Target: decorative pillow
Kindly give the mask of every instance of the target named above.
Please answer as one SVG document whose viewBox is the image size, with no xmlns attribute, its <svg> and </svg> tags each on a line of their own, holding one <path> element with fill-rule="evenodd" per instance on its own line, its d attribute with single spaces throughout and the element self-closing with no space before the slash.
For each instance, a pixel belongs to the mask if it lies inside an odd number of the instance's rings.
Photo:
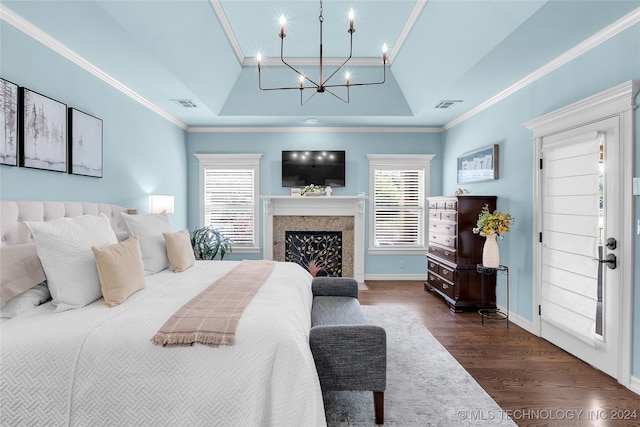
<svg viewBox="0 0 640 427">
<path fill-rule="evenodd" d="M 14 297 L 46 280 L 45 274 L 38 256 L 35 244 L 23 244 L 14 246 L 4 247 L 0 248 L 0 307 L 4 306 L 7 301 Z"/>
<path fill-rule="evenodd" d="M 145 279 L 144 268 L 141 256 L 139 242 L 138 238 L 134 236 L 122 242 L 101 248 L 91 247 L 97 262 L 97 268 L 103 297 L 108 306 L 112 307 L 121 303 L 126 300 L 129 296 L 145 287 Z"/>
<path fill-rule="evenodd" d="M 47 284 L 43 282 L 21 293 L 10 300 L 0 310 L 0 317 L 5 318 L 12 318 L 49 300 L 50 298 L 50 293 L 47 287 Z"/>
<path fill-rule="evenodd" d="M 102 297 L 95 259 L 91 247 L 95 246 L 100 247 L 118 242 L 109 220 L 103 213 L 99 215 L 85 215 L 74 218 L 62 218 L 48 222 L 25 222 L 34 236 L 39 256 L 46 275 L 53 302 L 56 306 L 55 313 L 84 306 Z"/>
<path fill-rule="evenodd" d="M 176 272 L 181 272 L 195 265 L 195 257 L 190 238 L 189 232 L 185 229 L 174 233 L 163 233 L 166 245 L 167 256 L 169 260 L 172 269 Z"/>
<path fill-rule="evenodd" d="M 159 214 L 133 215 L 121 213 L 131 236 L 137 236 L 139 239 L 143 262 L 146 275 L 154 274 L 169 267 L 170 265 L 167 255 L 165 241 L 163 237 L 164 232 L 171 233 L 173 230 L 167 216 L 166 211 Z"/>
</svg>

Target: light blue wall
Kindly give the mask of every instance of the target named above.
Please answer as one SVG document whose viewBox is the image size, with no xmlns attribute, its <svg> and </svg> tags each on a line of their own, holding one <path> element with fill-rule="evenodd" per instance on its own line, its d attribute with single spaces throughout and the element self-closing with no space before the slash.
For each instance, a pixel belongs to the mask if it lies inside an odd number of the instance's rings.
<svg viewBox="0 0 640 427">
<path fill-rule="evenodd" d="M 42 200 L 91 201 L 116 204 L 130 208 L 137 208 L 142 214 L 148 211 L 148 193 L 175 195 L 175 214 L 169 216 L 175 229 L 186 227 L 187 209 L 186 184 L 186 132 L 134 101 L 130 98 L 1 20 L 0 30 L 1 48 L 0 75 L 4 78 L 99 118 L 103 119 L 103 179 L 32 169 L 0 165 L 0 198 L 4 200 Z"/>
<path fill-rule="evenodd" d="M 464 152 L 491 144 L 499 144 L 499 180 L 465 186 L 474 194 L 494 194 L 498 196 L 498 208 L 511 213 L 516 219 L 515 226 L 500 243 L 501 263 L 509 266 L 511 274 L 511 308 L 517 315 L 532 320 L 532 260 L 533 170 L 534 166 L 532 134 L 521 124 L 539 116 L 629 80 L 640 79 L 640 24 L 629 29 L 477 115 L 448 130 L 445 136 L 443 166 L 443 192 L 450 195 L 456 189 L 456 157 Z M 633 370 L 634 375 L 640 375 L 640 317 L 640 274 L 637 267 L 634 274 L 635 279 L 634 330 L 635 336 L 633 344 L 634 351 Z M 636 153 L 636 176 L 640 170 L 640 159 L 638 155 L 640 140 L 636 131 L 635 149 Z M 637 196 L 635 218 L 639 217 L 639 204 Z M 635 247 L 640 248 L 640 239 L 635 236 Z M 636 249 L 636 266 L 640 264 Z"/>
<path fill-rule="evenodd" d="M 284 149 L 344 149 L 347 153 L 347 188 L 335 189 L 334 195 L 368 192 L 368 153 L 408 153 L 437 154 L 432 163 L 431 195 L 452 194 L 456 188 L 456 157 L 464 152 L 495 143 L 500 147 L 500 180 L 464 186 L 474 194 L 497 194 L 499 209 L 508 211 L 516 217 L 516 225 L 501 243 L 502 262 L 511 268 L 511 309 L 519 316 L 532 320 L 532 202 L 533 150 L 530 132 L 521 123 L 631 79 L 640 79 L 640 25 L 636 25 L 492 107 L 441 134 L 429 133 L 332 133 L 328 132 L 238 133 L 186 133 L 98 79 L 2 21 L 0 28 L 0 76 L 100 118 L 104 120 L 104 178 L 100 179 L 0 165 L 0 199 L 73 200 L 108 202 L 147 211 L 147 194 L 173 194 L 176 198 L 176 212 L 171 218 L 174 228 L 195 228 L 198 223 L 198 165 L 193 153 L 264 153 L 261 164 L 261 194 L 288 194 L 280 185 L 280 152 Z M 406 263 L 404 270 L 399 267 L 400 256 L 366 256 L 365 274 L 424 274 L 425 269 L 423 256 L 401 257 Z M 633 351 L 633 374 L 640 378 L 640 267 L 634 270 Z M 640 110 L 636 110 L 635 176 L 640 176 Z M 640 265 L 640 237 L 634 237 L 635 265 Z M 634 196 L 634 224 L 640 217 L 640 196 Z"/>
<path fill-rule="evenodd" d="M 290 189 L 281 187 L 281 150 L 311 149 L 346 150 L 346 186 L 342 188 L 334 188 L 333 195 L 355 195 L 361 192 L 369 193 L 369 170 L 367 154 L 436 154 L 431 164 L 431 174 L 430 193 L 438 196 L 442 190 L 441 145 L 442 134 L 436 133 L 397 133 L 349 132 L 345 133 L 331 132 L 264 132 L 260 133 L 190 133 L 188 143 L 189 226 L 191 230 L 198 226 L 199 219 L 198 178 L 199 166 L 194 153 L 263 153 L 260 165 L 260 195 L 290 195 Z M 365 274 L 425 274 L 425 256 L 395 256 L 367 255 L 365 259 Z M 248 256 L 232 253 L 231 259 Z M 400 270 L 400 260 L 404 261 L 405 267 Z M 261 253 L 254 258 L 262 258 Z"/>
</svg>

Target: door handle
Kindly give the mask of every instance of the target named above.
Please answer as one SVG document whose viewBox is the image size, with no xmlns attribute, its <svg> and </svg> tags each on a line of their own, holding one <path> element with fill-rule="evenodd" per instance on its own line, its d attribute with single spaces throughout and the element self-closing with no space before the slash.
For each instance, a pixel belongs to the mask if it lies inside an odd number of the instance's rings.
<svg viewBox="0 0 640 427">
<path fill-rule="evenodd" d="M 615 254 L 609 253 L 606 257 L 606 259 L 602 259 L 594 258 L 592 259 L 597 261 L 600 263 L 607 264 L 607 268 L 613 269 L 617 268 L 617 258 Z"/>
</svg>

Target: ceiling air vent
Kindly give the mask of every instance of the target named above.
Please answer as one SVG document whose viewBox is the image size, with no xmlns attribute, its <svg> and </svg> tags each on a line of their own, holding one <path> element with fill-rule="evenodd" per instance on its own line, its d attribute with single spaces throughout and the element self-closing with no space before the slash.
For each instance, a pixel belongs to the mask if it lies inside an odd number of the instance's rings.
<svg viewBox="0 0 640 427">
<path fill-rule="evenodd" d="M 186 108 L 197 108 L 197 106 L 192 100 L 188 99 L 171 99 L 171 101 L 173 101 Z"/>
<path fill-rule="evenodd" d="M 439 104 L 434 107 L 434 108 L 439 109 L 447 109 L 451 108 L 457 104 L 463 102 L 462 100 L 441 100 Z"/>
</svg>

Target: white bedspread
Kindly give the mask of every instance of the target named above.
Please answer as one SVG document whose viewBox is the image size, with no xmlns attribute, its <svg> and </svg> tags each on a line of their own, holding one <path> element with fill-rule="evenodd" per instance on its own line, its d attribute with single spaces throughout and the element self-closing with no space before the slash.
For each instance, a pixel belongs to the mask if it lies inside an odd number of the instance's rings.
<svg viewBox="0 0 640 427">
<path fill-rule="evenodd" d="M 147 277 L 147 288 L 133 295 L 120 306 L 108 308 L 101 299 L 85 308 L 54 314 L 50 302 L 0 325 L 1 339 L 0 356 L 0 424 L 10 426 L 22 425 L 73 426 L 313 426 L 326 424 L 320 387 L 308 341 L 312 300 L 310 275 L 295 263 L 280 263 L 246 309 L 237 330 L 237 345 L 216 348 L 200 345 L 183 348 L 164 348 L 153 345 L 149 340 L 162 325 L 179 307 L 237 264 L 231 261 L 199 262 L 193 268 L 178 274 L 168 270 Z"/>
</svg>

